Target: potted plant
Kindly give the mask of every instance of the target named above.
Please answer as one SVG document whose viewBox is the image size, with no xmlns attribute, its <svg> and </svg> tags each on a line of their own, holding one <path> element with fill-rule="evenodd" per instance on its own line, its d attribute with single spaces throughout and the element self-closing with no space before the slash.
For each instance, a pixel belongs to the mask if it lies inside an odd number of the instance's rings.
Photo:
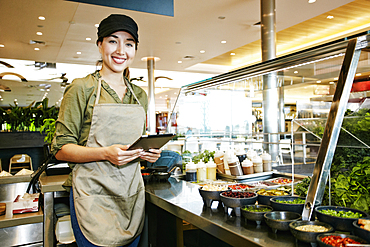
<svg viewBox="0 0 370 247">
<path fill-rule="evenodd" d="M 46 135 L 44 139 L 45 144 L 44 145 L 44 157 L 45 159 L 50 156 L 51 147 L 50 147 L 54 136 L 55 130 L 55 124 L 56 120 L 52 118 L 48 118 L 43 120 L 43 124 L 40 128 L 40 133 L 45 133 Z"/>
</svg>

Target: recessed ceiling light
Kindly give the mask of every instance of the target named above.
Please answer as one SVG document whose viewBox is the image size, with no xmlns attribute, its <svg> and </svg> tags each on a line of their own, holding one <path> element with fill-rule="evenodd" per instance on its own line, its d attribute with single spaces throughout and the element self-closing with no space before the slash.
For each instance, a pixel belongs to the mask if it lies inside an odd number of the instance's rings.
<svg viewBox="0 0 370 247">
<path fill-rule="evenodd" d="M 226 44 L 228 42 L 224 41 L 221 41 L 222 44 Z"/>
<path fill-rule="evenodd" d="M 338 80 L 338 77 L 335 77 L 334 80 Z"/>
<path fill-rule="evenodd" d="M 87 42 L 88 41 L 91 41 L 91 38 L 90 37 L 86 37 Z"/>
<path fill-rule="evenodd" d="M 320 79 L 319 81 L 315 81 L 318 83 L 321 83 Z"/>
<path fill-rule="evenodd" d="M 0 44 L 0 47 L 3 47 L 1 48 L 5 47 L 4 44 Z"/>
<path fill-rule="evenodd" d="M 43 16 L 39 16 L 38 19 L 41 20 L 45 20 L 45 17 Z"/>
<path fill-rule="evenodd" d="M 201 50 L 200 53 L 205 53 L 205 50 Z"/>
<path fill-rule="evenodd" d="M 230 53 L 231 56 L 237 55 L 234 53 Z"/>
<path fill-rule="evenodd" d="M 42 32 L 37 32 L 36 34 L 40 36 L 43 35 Z"/>
<path fill-rule="evenodd" d="M 330 84 L 334 84 L 334 82 L 332 81 L 330 82 L 328 83 Z"/>
<path fill-rule="evenodd" d="M 14 99 L 15 103 L 17 100 L 18 99 Z"/>
<path fill-rule="evenodd" d="M 357 74 L 354 75 L 356 76 L 361 76 L 361 73 L 357 73 Z"/>
<path fill-rule="evenodd" d="M 294 71 L 295 74 L 299 73 L 297 72 L 299 71 Z"/>
<path fill-rule="evenodd" d="M 99 24 L 97 24 L 93 25 L 97 28 L 99 27 Z"/>
<path fill-rule="evenodd" d="M 335 17 L 331 15 L 329 15 L 328 14 L 327 19 L 333 19 Z"/>
<path fill-rule="evenodd" d="M 75 53 L 79 55 L 82 53 L 79 51 L 77 52 Z"/>
<path fill-rule="evenodd" d="M 183 63 L 181 62 L 183 61 L 178 61 L 179 64 Z"/>
<path fill-rule="evenodd" d="M 35 51 L 39 51 L 40 49 L 36 47 L 37 48 L 34 48 Z"/>
<path fill-rule="evenodd" d="M 315 3 L 317 1 L 315 0 L 308 0 L 308 3 Z"/>
</svg>

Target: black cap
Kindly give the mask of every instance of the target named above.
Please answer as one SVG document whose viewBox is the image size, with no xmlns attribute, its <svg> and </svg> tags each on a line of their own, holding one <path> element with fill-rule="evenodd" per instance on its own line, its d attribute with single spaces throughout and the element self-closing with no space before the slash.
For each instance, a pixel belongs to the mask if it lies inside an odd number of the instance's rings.
<svg viewBox="0 0 370 247">
<path fill-rule="evenodd" d="M 97 42 L 103 40 L 103 38 L 108 36 L 115 32 L 120 31 L 125 31 L 131 34 L 137 43 L 138 41 L 138 26 L 134 20 L 130 17 L 125 15 L 119 14 L 111 14 L 111 15 L 101 21 L 98 28 L 98 33 L 97 31 L 98 38 Z"/>
</svg>

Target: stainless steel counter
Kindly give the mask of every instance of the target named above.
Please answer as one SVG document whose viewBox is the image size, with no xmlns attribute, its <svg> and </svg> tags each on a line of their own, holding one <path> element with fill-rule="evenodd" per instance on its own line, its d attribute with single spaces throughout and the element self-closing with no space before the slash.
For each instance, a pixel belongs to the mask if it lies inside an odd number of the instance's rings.
<svg viewBox="0 0 370 247">
<path fill-rule="evenodd" d="M 218 202 L 213 202 L 212 207 L 208 208 L 204 207 L 203 202 L 198 190 L 199 186 L 182 180 L 178 180 L 171 176 L 167 182 L 150 182 L 146 184 L 146 200 L 151 203 L 178 218 L 186 221 L 204 231 L 212 235 L 233 246 L 267 246 L 276 247 L 305 246 L 312 246 L 303 242 L 296 243 L 295 239 L 290 232 L 284 232 L 278 231 L 276 235 L 272 231 L 264 222 L 259 226 L 253 221 L 246 222 L 244 218 L 234 216 L 231 208 L 226 215 L 222 206 L 218 208 Z"/>
</svg>

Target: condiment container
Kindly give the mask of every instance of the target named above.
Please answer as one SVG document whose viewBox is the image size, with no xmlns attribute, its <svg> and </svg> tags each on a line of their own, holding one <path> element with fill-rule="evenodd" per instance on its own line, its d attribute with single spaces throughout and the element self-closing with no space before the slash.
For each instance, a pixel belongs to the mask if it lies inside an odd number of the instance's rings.
<svg viewBox="0 0 370 247">
<path fill-rule="evenodd" d="M 240 149 L 236 152 L 236 156 L 238 157 L 240 164 L 247 158 L 247 155 L 245 151 L 241 149 Z"/>
<path fill-rule="evenodd" d="M 224 164 L 224 152 L 222 151 L 216 151 L 214 155 L 214 162 L 216 163 L 218 172 L 223 174 L 225 173 Z"/>
<path fill-rule="evenodd" d="M 261 156 L 263 163 L 263 170 L 264 172 L 268 172 L 272 170 L 271 155 L 266 152 L 264 152 Z"/>
<path fill-rule="evenodd" d="M 262 158 L 258 156 L 255 156 L 252 160 L 254 169 L 254 173 L 258 173 L 263 172 L 263 167 Z"/>
<path fill-rule="evenodd" d="M 248 175 L 248 174 L 252 174 L 254 173 L 253 162 L 247 158 L 248 159 L 246 159 L 242 162 L 242 166 L 243 174 Z"/>
<path fill-rule="evenodd" d="M 257 152 L 255 150 L 251 149 L 250 148 L 247 152 L 247 158 L 251 160 L 253 159 L 253 157 L 257 156 Z"/>
<path fill-rule="evenodd" d="M 212 180 L 216 180 L 216 168 L 217 166 L 215 162 L 211 160 L 206 164 L 207 168 L 207 179 Z"/>
<path fill-rule="evenodd" d="M 230 174 L 236 176 L 244 175 L 243 174 L 243 170 L 242 172 L 241 166 L 239 160 L 235 155 L 232 155 L 228 157 L 228 165 L 230 170 Z"/>
<path fill-rule="evenodd" d="M 230 175 L 231 175 L 231 174 L 228 163 L 229 157 L 235 156 L 236 157 L 234 154 L 235 153 L 231 150 L 227 150 L 224 155 L 224 164 L 225 174 Z"/>
<path fill-rule="evenodd" d="M 197 180 L 197 165 L 195 164 L 191 161 L 190 162 L 186 164 L 186 181 L 192 182 L 196 182 Z"/>
<path fill-rule="evenodd" d="M 203 161 L 199 161 L 201 162 L 198 162 L 197 167 L 197 180 L 200 181 L 205 181 L 207 178 L 207 169 L 206 165 Z"/>
</svg>

